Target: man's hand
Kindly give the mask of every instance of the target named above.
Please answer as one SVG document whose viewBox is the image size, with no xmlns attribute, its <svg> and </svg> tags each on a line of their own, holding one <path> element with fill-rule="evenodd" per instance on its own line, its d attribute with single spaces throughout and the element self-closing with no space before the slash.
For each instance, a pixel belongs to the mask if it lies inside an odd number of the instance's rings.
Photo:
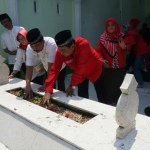
<svg viewBox="0 0 150 150">
<path fill-rule="evenodd" d="M 14 78 L 14 75 L 12 74 L 8 76 L 8 79 L 10 79 Z"/>
<path fill-rule="evenodd" d="M 125 57 L 128 57 L 129 56 L 131 52 L 129 51 L 125 51 Z"/>
<path fill-rule="evenodd" d="M 127 47 L 124 40 L 122 39 L 124 38 L 120 38 L 118 41 L 118 42 L 120 46 L 123 50 L 127 50 Z"/>
<path fill-rule="evenodd" d="M 25 89 L 23 98 L 26 99 L 34 97 L 33 96 L 33 92 L 30 84 L 28 85 L 27 85 Z"/>
<path fill-rule="evenodd" d="M 46 104 L 48 106 L 49 106 L 51 97 L 51 93 L 47 92 L 46 92 L 42 99 L 40 104 L 44 106 Z"/>
<path fill-rule="evenodd" d="M 44 92 L 45 90 L 45 83 L 44 85 L 38 88 L 39 93 L 40 92 Z"/>
<path fill-rule="evenodd" d="M 14 51 L 10 51 L 9 55 L 16 55 L 17 51 L 15 49 Z"/>
<path fill-rule="evenodd" d="M 8 48 L 4 49 L 5 52 L 9 54 L 10 54 L 11 51 L 7 50 L 9 49 Z"/>
<path fill-rule="evenodd" d="M 13 70 L 13 71 L 8 77 L 8 79 L 11 79 L 15 77 L 18 71 L 17 70 Z"/>
<path fill-rule="evenodd" d="M 104 68 L 108 68 L 109 67 L 108 62 L 107 60 L 102 60 L 102 64 Z"/>
<path fill-rule="evenodd" d="M 72 86 L 69 86 L 66 91 L 66 95 L 67 97 L 70 96 L 72 97 L 72 95 L 75 96 L 74 92 L 74 88 L 73 90 Z"/>
</svg>

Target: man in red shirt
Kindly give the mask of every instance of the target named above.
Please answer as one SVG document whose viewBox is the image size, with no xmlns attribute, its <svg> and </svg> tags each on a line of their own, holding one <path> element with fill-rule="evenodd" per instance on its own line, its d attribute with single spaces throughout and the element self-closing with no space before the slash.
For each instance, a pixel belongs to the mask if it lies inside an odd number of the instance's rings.
<svg viewBox="0 0 150 150">
<path fill-rule="evenodd" d="M 86 79 L 89 79 L 94 85 L 97 95 L 99 103 L 100 102 L 106 103 L 105 94 L 105 90 L 103 86 L 102 87 L 102 82 L 103 82 L 101 77 L 102 69 L 102 61 L 100 57 L 96 51 L 92 48 L 89 42 L 85 39 L 80 37 L 76 38 L 72 38 L 71 31 L 69 30 L 65 30 L 60 32 L 55 36 L 55 40 L 58 47 L 54 63 L 49 73 L 49 75 L 45 83 L 46 86 L 45 95 L 43 96 L 41 104 L 45 105 L 45 103 L 49 104 L 51 96 L 53 92 L 53 88 L 58 76 L 63 62 L 68 66 L 74 70 L 73 74 L 72 75 L 69 87 L 66 90 L 66 96 L 70 96 L 74 95 L 74 88 L 80 84 Z"/>
</svg>

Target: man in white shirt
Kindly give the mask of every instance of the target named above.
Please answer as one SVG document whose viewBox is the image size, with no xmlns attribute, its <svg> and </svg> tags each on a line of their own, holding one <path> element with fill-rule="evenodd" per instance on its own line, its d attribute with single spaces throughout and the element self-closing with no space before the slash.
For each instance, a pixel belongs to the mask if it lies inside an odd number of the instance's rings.
<svg viewBox="0 0 150 150">
<path fill-rule="evenodd" d="M 43 37 L 39 29 L 35 28 L 31 30 L 27 33 L 27 39 L 29 44 L 27 48 L 26 55 L 26 87 L 24 95 L 25 98 L 34 96 L 33 95 L 32 92 L 31 83 L 30 85 L 33 70 L 34 60 L 37 58 L 39 58 L 41 61 L 44 67 L 48 74 L 54 62 L 57 49 L 57 46 L 54 39 L 50 37 Z M 58 90 L 65 91 L 65 85 L 64 81 L 66 72 L 66 65 L 64 64 L 60 73 L 58 77 Z M 41 91 L 45 90 L 43 89 L 39 90 Z"/>
<path fill-rule="evenodd" d="M 2 25 L 6 30 L 2 33 L 1 38 L 1 42 L 2 48 L 8 55 L 8 63 L 10 71 L 10 74 L 13 70 L 13 69 L 15 61 L 16 56 L 17 48 L 19 44 L 19 43 L 16 39 L 16 37 L 19 31 L 25 28 L 18 26 L 13 26 L 11 18 L 5 13 L 0 15 L 0 22 Z M 16 77 L 20 77 L 20 73 L 18 71 L 18 75 L 17 73 Z"/>
</svg>

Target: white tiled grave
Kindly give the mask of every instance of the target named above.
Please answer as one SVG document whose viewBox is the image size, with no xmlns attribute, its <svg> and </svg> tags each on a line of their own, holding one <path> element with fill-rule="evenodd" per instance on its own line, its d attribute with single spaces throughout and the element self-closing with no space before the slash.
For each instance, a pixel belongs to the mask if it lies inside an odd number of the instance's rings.
<svg viewBox="0 0 150 150">
<path fill-rule="evenodd" d="M 126 137 L 122 139 L 116 138 L 116 130 L 118 126 L 116 122 L 115 117 L 116 108 L 111 106 L 105 105 L 95 101 L 81 98 L 76 96 L 74 97 L 68 97 L 63 93 L 59 91 L 55 90 L 52 98 L 67 104 L 81 109 L 86 110 L 96 115 L 96 116 L 89 121 L 83 124 L 80 124 L 68 118 L 59 115 L 54 112 L 45 109 L 41 107 L 22 99 L 15 96 L 5 91 L 12 89 L 20 87 L 24 88 L 26 81 L 15 78 L 10 80 L 8 84 L 0 85 L 0 142 L 12 150 L 49 150 L 47 149 L 56 150 L 69 150 L 67 149 L 76 150 L 78 149 L 93 150 L 150 150 L 150 118 L 139 114 L 138 113 L 135 119 L 136 121 L 136 129 L 133 129 Z M 32 84 L 32 89 L 36 92 L 39 86 L 35 84 Z"/>
<path fill-rule="evenodd" d="M 5 146 L 5 145 L 0 142 L 0 150 L 11 150 L 9 149 Z"/>
</svg>

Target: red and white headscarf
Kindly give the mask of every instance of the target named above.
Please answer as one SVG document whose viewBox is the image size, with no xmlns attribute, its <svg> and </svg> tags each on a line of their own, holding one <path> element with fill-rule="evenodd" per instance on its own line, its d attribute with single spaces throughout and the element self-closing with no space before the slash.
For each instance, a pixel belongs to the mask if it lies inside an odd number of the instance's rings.
<svg viewBox="0 0 150 150">
<path fill-rule="evenodd" d="M 24 30 L 20 30 L 18 33 L 16 38 L 19 43 L 20 43 L 18 47 L 19 48 L 24 49 L 22 50 L 26 50 L 26 49 L 28 45 L 28 42 L 26 38 L 27 32 L 29 31 L 22 29 Z M 18 36 L 21 35 L 26 39 L 26 45 L 22 45 L 18 40 Z"/>
<path fill-rule="evenodd" d="M 123 36 L 123 33 L 120 32 L 120 28 L 118 24 L 115 19 L 111 18 L 109 18 L 106 20 L 105 27 L 105 32 L 101 35 L 100 40 L 100 41 L 106 49 L 111 56 L 114 57 L 116 55 L 117 51 L 118 40 Z M 115 31 L 112 33 L 108 32 L 107 27 L 108 27 L 108 23 L 111 22 L 113 23 L 115 27 Z"/>
</svg>

